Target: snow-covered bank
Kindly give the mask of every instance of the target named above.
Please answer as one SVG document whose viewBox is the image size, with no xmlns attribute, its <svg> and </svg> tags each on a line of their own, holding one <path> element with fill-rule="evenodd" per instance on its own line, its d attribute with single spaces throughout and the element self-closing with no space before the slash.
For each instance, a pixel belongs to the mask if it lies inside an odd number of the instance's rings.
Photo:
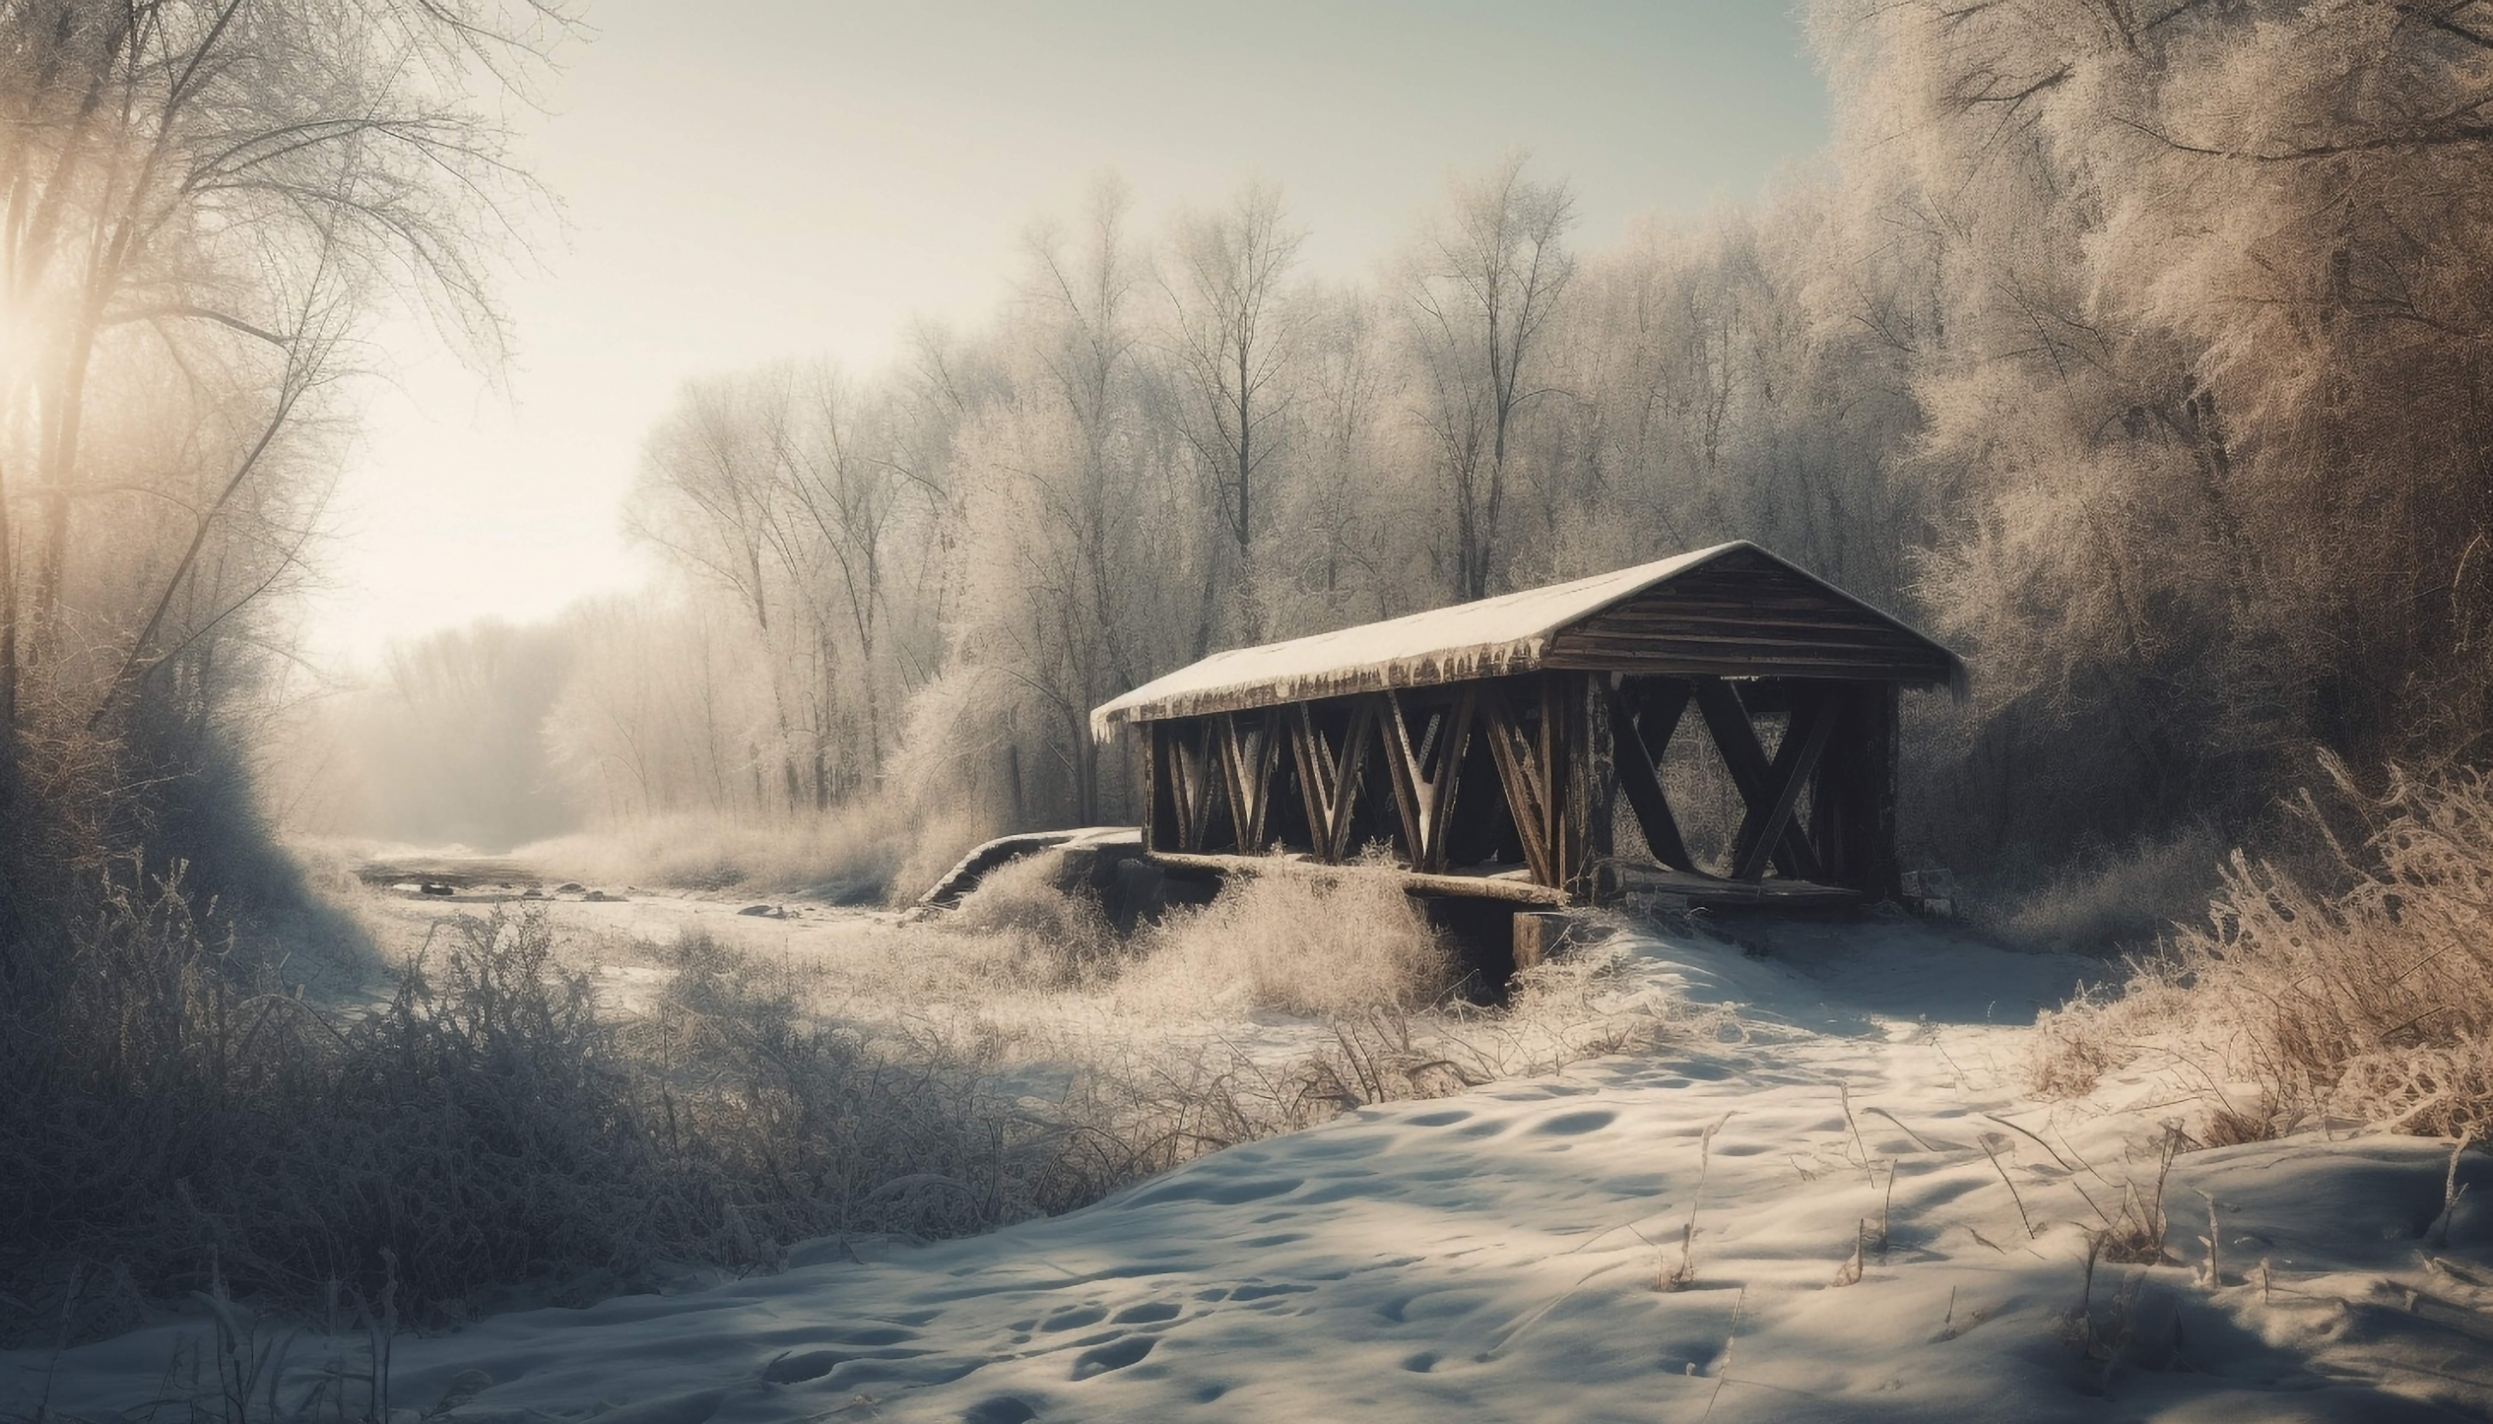
<svg viewBox="0 0 2493 1424">
<path fill-rule="evenodd" d="M 2071 1319 L 2084 1289 L 2088 1231 L 2157 1179 L 2162 1121 L 2185 1111 L 2147 1076 L 2108 1079 L 2088 1101 L 2044 1106 L 2021 1093 L 2028 1021 L 2092 966 L 1876 925 L 1779 927 L 1754 958 L 1714 939 L 1639 936 L 1637 972 L 1698 1000 L 1738 1006 L 1734 1040 L 1358 1112 L 1315 1130 L 1215 1154 L 1083 1211 L 933 1248 L 809 1246 L 787 1271 L 690 1293 L 512 1315 L 396 1346 L 393 1401 L 420 1410 L 475 1389 L 450 1417 L 480 1421 L 600 1413 L 619 1424 L 798 1419 L 1905 1419 L 1933 1418 L 2394 1419 L 2480 1415 L 2493 1405 L 2493 1163 L 2461 1158 L 2456 1180 L 2475 1189 L 2443 1218 L 2449 1147 L 2412 1139 L 2292 1140 L 2181 1154 L 2162 1193 L 2172 1265 L 2097 1264 L 2090 1336 Z M 68 1351 L 7 1357 L 0 1407 L 25 1408 L 50 1376 L 50 1407 L 99 1417 L 154 1395 L 190 1322 Z M 2204 1283 L 2207 1200 L 2221 1219 L 2214 1284 Z"/>
</svg>

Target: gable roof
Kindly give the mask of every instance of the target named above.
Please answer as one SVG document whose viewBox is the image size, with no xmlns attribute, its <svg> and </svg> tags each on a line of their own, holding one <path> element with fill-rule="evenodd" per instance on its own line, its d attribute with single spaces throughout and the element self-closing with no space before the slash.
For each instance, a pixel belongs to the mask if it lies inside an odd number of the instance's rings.
<svg viewBox="0 0 2493 1424">
<path fill-rule="evenodd" d="M 1736 541 L 1617 571 L 1287 641 L 1226 651 L 1169 673 L 1093 710 L 1093 734 L 1105 738 L 1116 726 L 1395 688 L 1420 687 L 1553 668 L 1687 675 L 1843 677 L 1928 685 L 1961 681 L 1961 664 L 1952 652 L 1907 625 L 1748 541 Z"/>
</svg>

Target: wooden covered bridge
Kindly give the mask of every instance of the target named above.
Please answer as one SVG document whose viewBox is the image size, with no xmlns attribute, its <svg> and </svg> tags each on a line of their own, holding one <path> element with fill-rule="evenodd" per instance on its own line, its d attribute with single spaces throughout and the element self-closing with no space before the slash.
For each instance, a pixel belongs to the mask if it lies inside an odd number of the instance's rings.
<svg viewBox="0 0 2493 1424">
<path fill-rule="evenodd" d="M 1414 893 L 1560 906 L 1645 889 L 1708 904 L 1837 905 L 1896 894 L 1895 782 L 1899 689 L 1962 683 L 1960 660 L 1932 639 L 1759 547 L 1741 541 L 1597 576 L 1310 637 L 1216 654 L 1096 708 L 1092 728 L 1102 740 L 1131 725 L 1148 732 L 1144 855 L 1165 869 L 1200 872 L 1346 864 L 1381 842 Z M 1745 809 L 1719 860 L 1698 864 L 1665 788 L 1666 751 L 1693 709 Z M 1651 858 L 1622 856 L 1612 840 L 1623 796 Z"/>
</svg>

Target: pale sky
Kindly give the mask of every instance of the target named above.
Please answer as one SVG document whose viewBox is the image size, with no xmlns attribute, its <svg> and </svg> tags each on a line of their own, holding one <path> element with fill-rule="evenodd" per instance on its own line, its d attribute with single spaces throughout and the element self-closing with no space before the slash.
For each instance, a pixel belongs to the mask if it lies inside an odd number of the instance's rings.
<svg viewBox="0 0 2493 1424">
<path fill-rule="evenodd" d="M 1828 136 L 1825 96 L 1782 0 L 1260 0 L 1216 6 L 1185 0 L 885 0 L 592 0 L 593 40 L 571 50 L 546 114 L 522 117 L 521 158 L 564 204 L 567 222 L 503 288 L 518 351 L 498 390 L 445 353 L 399 342 L 396 385 L 372 387 L 365 435 L 341 482 L 326 588 L 307 609 L 315 654 L 368 662 L 388 639 L 492 614 L 523 621 L 648 578 L 618 519 L 643 437 L 686 379 L 792 356 L 830 355 L 864 373 L 890 357 L 913 317 L 976 325 L 1008 288 L 1022 231 L 1041 213 L 1069 210 L 1095 175 L 1113 169 L 1133 187 L 1145 233 L 1178 204 L 1216 202 L 1250 174 L 1280 183 L 1318 274 L 1360 276 L 1407 239 L 1454 172 L 1478 169 L 1516 146 L 1577 191 L 1582 246 L 1613 241 L 1637 213 L 1689 213 L 1756 194 L 1780 167 L 1818 151 Z"/>
</svg>

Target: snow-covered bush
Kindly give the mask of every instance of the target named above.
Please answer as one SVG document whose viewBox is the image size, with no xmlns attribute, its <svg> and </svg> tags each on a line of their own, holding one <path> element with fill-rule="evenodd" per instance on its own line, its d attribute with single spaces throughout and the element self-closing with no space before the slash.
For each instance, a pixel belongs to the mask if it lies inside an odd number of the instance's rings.
<svg viewBox="0 0 2493 1424">
<path fill-rule="evenodd" d="M 1436 1003 L 1452 990 L 1456 968 L 1454 957 L 1396 881 L 1383 875 L 1322 876 L 1282 873 L 1237 877 L 1207 906 L 1173 914 L 1147 934 L 1127 992 L 1139 998 L 1306 1014 L 1348 1015 L 1381 1006 L 1409 1012 Z"/>
<path fill-rule="evenodd" d="M 2382 1129 L 2430 1135 L 2493 1134 L 2493 779 L 2479 772 L 2421 780 L 2393 770 L 2388 791 L 2369 803 L 2375 830 L 2366 844 L 2337 849 L 2349 888 L 2325 894 L 2271 865 L 2236 854 L 2226 866 L 2210 923 L 2180 930 L 2153 954 L 2134 961 L 2134 977 L 2122 994 L 2080 1000 L 2042 1021 L 2047 1048 L 2037 1063 L 2041 1087 L 2082 1092 L 2104 1071 L 2152 1047 L 2178 1054 L 2201 1084 L 2254 1083 L 2265 1101 L 2247 1104 L 2217 1090 L 2213 1135 L 2237 1140 L 2322 1115 L 2357 1118 Z"/>
<path fill-rule="evenodd" d="M 487 1292 L 530 1284 L 558 1299 L 613 1293 L 662 1260 L 765 1267 L 792 1241 L 844 1229 L 948 1236 L 1078 1204 L 1055 1165 L 1063 1129 L 1029 1119 L 1001 1089 L 985 1042 L 817 1014 L 796 973 L 694 936 L 658 955 L 670 975 L 648 1014 L 631 1020 L 600 1001 L 541 913 L 451 918 L 401 971 L 387 1001 L 357 1012 L 328 1009 L 236 971 L 233 939 L 169 876 L 118 883 L 77 931 L 74 987 L 44 1014 L 0 1023 L 0 1335 L 114 1328 L 144 1301 L 225 1280 L 250 1297 L 310 1302 L 334 1281 L 376 1297 L 388 1277 L 413 1320 L 455 1316 Z M 75 1286 L 98 1266 L 114 1275 L 110 1293 Z"/>
</svg>

